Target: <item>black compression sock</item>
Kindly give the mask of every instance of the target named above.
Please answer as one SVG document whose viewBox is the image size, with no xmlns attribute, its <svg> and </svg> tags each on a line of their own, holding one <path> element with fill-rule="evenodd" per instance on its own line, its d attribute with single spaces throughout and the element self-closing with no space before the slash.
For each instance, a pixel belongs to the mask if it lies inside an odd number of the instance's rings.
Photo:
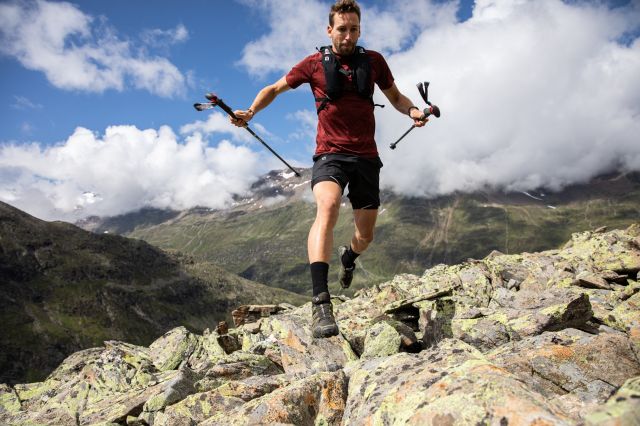
<svg viewBox="0 0 640 426">
<path fill-rule="evenodd" d="M 343 253 L 341 260 L 343 266 L 347 267 L 351 267 L 354 265 L 355 261 L 360 254 L 353 251 L 350 245 L 347 250 Z"/>
<path fill-rule="evenodd" d="M 310 264 L 311 277 L 312 281 L 313 289 L 313 296 L 316 296 L 323 292 L 328 292 L 328 276 L 329 264 L 324 262 L 315 262 Z"/>
</svg>

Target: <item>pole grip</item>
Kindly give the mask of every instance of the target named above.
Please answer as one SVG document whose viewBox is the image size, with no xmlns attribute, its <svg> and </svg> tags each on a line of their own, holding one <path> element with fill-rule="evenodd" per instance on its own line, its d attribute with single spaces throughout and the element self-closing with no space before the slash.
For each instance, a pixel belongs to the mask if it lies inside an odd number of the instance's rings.
<svg viewBox="0 0 640 426">
<path fill-rule="evenodd" d="M 441 114 L 438 106 L 430 104 L 428 107 L 423 110 L 423 114 L 427 117 L 431 116 L 429 115 L 433 115 L 438 118 L 439 118 Z"/>
<path fill-rule="evenodd" d="M 229 115 L 235 119 L 237 119 L 237 118 L 229 106 L 225 104 L 223 100 L 222 99 L 218 99 L 217 101 L 217 105 L 221 108 Z"/>
</svg>

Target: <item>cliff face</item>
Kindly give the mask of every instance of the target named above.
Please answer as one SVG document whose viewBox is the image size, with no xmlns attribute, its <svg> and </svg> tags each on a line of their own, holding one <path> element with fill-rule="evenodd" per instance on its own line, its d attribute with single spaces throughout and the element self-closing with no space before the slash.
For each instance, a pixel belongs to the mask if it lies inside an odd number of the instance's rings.
<svg viewBox="0 0 640 426">
<path fill-rule="evenodd" d="M 420 275 L 399 275 L 389 282 L 361 291 L 352 298 L 337 297 L 333 300 L 341 334 L 328 339 L 312 339 L 310 331 L 310 303 L 298 308 L 245 307 L 236 313 L 237 328 L 194 334 L 181 327 L 172 330 L 146 348 L 109 340 L 104 346 L 72 354 L 44 382 L 0 387 L 0 419 L 1 423 L 90 424 L 102 422 L 144 425 L 203 424 L 207 425 L 260 424 L 431 424 L 446 425 L 639 424 L 640 417 L 640 224 L 623 230 L 578 233 L 560 250 L 510 255 L 494 252 L 485 258 L 451 266 L 439 265 Z"/>
</svg>

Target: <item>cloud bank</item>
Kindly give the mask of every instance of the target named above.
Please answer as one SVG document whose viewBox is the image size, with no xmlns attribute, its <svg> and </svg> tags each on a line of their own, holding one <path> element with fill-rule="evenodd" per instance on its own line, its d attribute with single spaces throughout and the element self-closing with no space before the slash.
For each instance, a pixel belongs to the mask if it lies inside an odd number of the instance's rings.
<svg viewBox="0 0 640 426">
<path fill-rule="evenodd" d="M 414 85 L 421 81 L 431 81 L 430 99 L 442 108 L 442 117 L 409 134 L 393 152 L 387 147 L 412 125 L 408 118 L 388 107 L 377 111 L 377 139 L 383 162 L 383 183 L 394 190 L 411 195 L 436 195 L 491 187 L 509 190 L 524 190 L 544 186 L 557 189 L 613 169 L 640 170 L 640 12 L 638 2 L 631 1 L 625 6 L 614 8 L 600 2 L 563 2 L 559 0 L 476 0 L 472 18 L 462 23 L 456 21 L 457 2 L 444 3 L 424 0 L 369 8 L 363 0 L 363 46 L 385 53 L 399 88 L 418 105 L 423 104 Z M 285 73 L 303 57 L 313 52 L 313 46 L 328 42 L 325 31 L 329 2 L 311 1 L 247 1 L 264 12 L 272 31 L 246 46 L 241 62 L 250 74 L 258 76 L 265 72 Z M 376 101 L 389 104 L 378 90 Z"/>
<path fill-rule="evenodd" d="M 122 90 L 128 86 L 148 91 L 159 96 L 170 97 L 183 93 L 187 78 L 167 58 L 147 55 L 144 46 L 136 46 L 129 41 L 120 39 L 114 30 L 105 25 L 104 21 L 85 14 L 76 5 L 65 2 L 48 2 L 40 0 L 4 2 L 0 5 L 0 53 L 15 58 L 26 68 L 44 73 L 51 84 L 61 89 L 86 91 L 99 93 L 109 89 Z M 172 31 L 150 30 L 142 35 L 151 43 L 162 39 L 178 42 L 188 39 L 188 32 L 184 26 L 179 26 Z"/>
<path fill-rule="evenodd" d="M 133 126 L 111 126 L 101 137 L 84 128 L 79 128 L 64 142 L 54 147 L 43 147 L 37 144 L 0 146 L 0 199 L 43 219 L 59 219 L 71 221 L 91 215 L 116 215 L 148 206 L 163 208 L 184 209 L 196 206 L 219 208 L 227 206 L 233 199 L 233 194 L 244 194 L 253 182 L 272 165 L 247 147 L 223 139 L 214 147 L 210 147 L 200 131 L 187 132 L 181 141 L 169 127 L 141 130 Z"/>
</svg>

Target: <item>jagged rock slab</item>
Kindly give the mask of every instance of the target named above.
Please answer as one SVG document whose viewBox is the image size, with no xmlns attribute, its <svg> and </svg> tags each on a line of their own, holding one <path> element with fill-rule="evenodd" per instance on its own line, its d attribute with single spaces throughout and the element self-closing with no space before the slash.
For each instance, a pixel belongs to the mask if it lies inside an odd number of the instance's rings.
<svg viewBox="0 0 640 426">
<path fill-rule="evenodd" d="M 255 322 L 261 318 L 270 316 L 286 309 L 278 305 L 243 305 L 232 312 L 232 318 L 236 327 L 246 324 Z"/>
<path fill-rule="evenodd" d="M 531 424 L 547 422 L 551 424 L 569 424 L 570 420 L 556 407 L 546 402 L 542 396 L 530 391 L 517 377 L 487 361 L 478 351 L 461 341 L 448 339 L 439 343 L 437 348 L 416 354 L 399 354 L 363 363 L 351 373 L 345 418 L 349 424 L 480 424 L 484 423 Z"/>
<path fill-rule="evenodd" d="M 201 424 L 218 426 L 256 424 L 284 424 L 307 425 L 314 424 L 337 425 L 342 422 L 347 396 L 347 380 L 343 370 L 333 372 L 325 372 L 317 373 L 279 389 L 266 396 L 253 400 L 238 408 L 228 413 L 219 413 Z"/>
<path fill-rule="evenodd" d="M 161 371 L 177 369 L 183 360 L 188 357 L 196 348 L 198 339 L 184 327 L 177 327 L 164 335 L 152 343 L 149 347 L 149 352 L 155 366 Z"/>
<path fill-rule="evenodd" d="M 270 359 L 263 355 L 238 351 L 231 354 L 220 358 L 217 363 L 212 365 L 205 371 L 203 377 L 196 384 L 196 390 L 201 391 L 212 390 L 230 381 L 238 380 L 254 376 L 259 376 L 278 375 L 283 372 L 281 368 Z"/>
<path fill-rule="evenodd" d="M 612 393 L 624 383 L 626 379 L 640 374 L 640 362 L 634 353 L 630 339 L 623 333 L 603 333 L 594 335 L 575 329 L 568 329 L 556 332 L 548 332 L 519 341 L 505 345 L 487 354 L 487 359 L 514 374 L 527 383 L 529 388 L 555 402 L 574 418 L 580 418 L 587 411 L 606 401 Z"/>
<path fill-rule="evenodd" d="M 627 380 L 609 399 L 605 405 L 593 411 L 586 416 L 586 425 L 590 426 L 619 425 L 636 425 L 640 424 L 640 376 Z"/>
<path fill-rule="evenodd" d="M 289 314 L 276 316 L 263 320 L 262 330 L 265 335 L 272 335 L 276 337 L 280 350 L 282 363 L 285 373 L 301 377 L 325 371 L 335 371 L 344 367 L 346 363 L 358 359 L 346 340 L 340 335 L 323 339 L 316 339 L 312 337 L 310 327 L 311 308 L 309 303 Z"/>
</svg>

